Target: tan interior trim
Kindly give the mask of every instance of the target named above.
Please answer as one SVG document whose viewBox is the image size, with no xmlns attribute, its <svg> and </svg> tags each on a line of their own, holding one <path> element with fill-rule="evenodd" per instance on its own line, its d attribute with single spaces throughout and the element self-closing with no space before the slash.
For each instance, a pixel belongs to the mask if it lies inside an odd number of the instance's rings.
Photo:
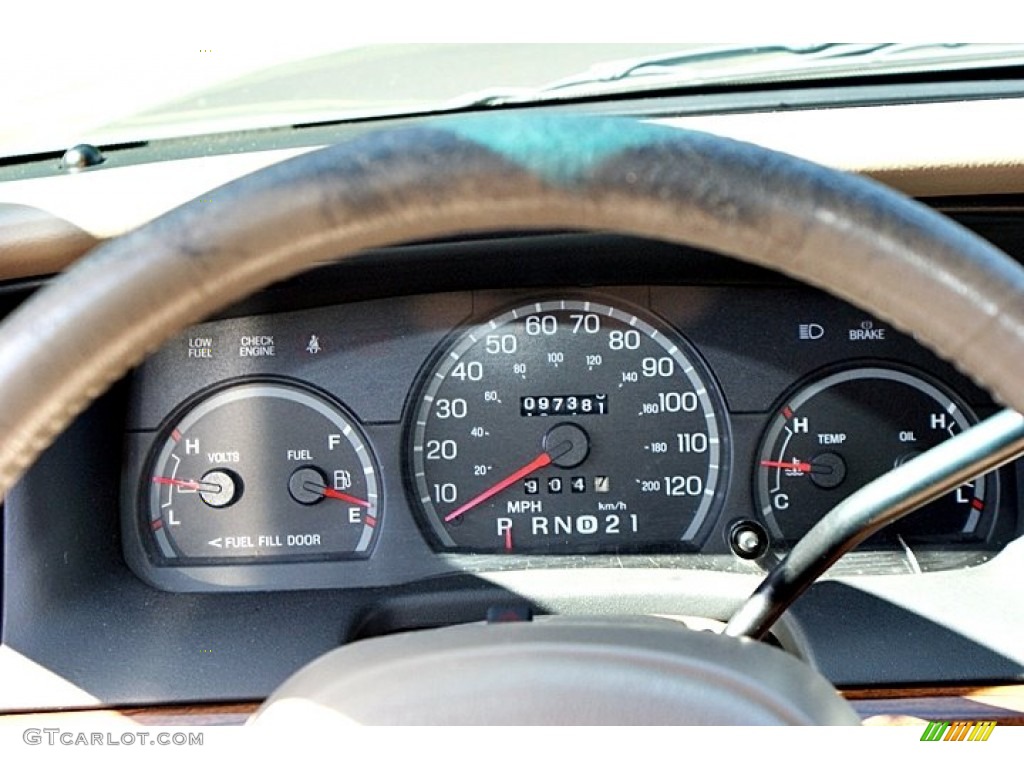
<svg viewBox="0 0 1024 768">
<path fill-rule="evenodd" d="M 911 196 L 920 197 L 1015 194 L 1024 192 L 1024 144 L 1020 139 L 1020 126 L 1024 121 L 1024 99 L 995 99 L 950 102 L 856 107 L 691 117 L 662 121 L 672 125 L 715 133 L 792 154 L 835 168 L 869 175 Z"/>
<path fill-rule="evenodd" d="M 63 219 L 41 209 L 23 205 L 0 203 L 0 278 L 9 280 L 58 272 L 100 242 L 97 238 Z"/>
<path fill-rule="evenodd" d="M 910 195 L 921 197 L 1024 194 L 1024 144 L 1019 137 L 1019 126 L 1024 123 L 1024 98 L 906 105 L 875 106 L 689 117 L 655 121 L 671 125 L 716 133 L 794 154 L 837 168 L 867 174 Z M 118 168 L 101 168 L 82 173 L 13 181 L 0 185 L 0 210 L 13 206 L 35 208 L 37 239 L 26 238 L 32 230 L 14 228 L 0 216 L 0 280 L 53 273 L 78 257 L 87 243 L 120 235 L 218 186 L 289 157 L 320 148 L 309 147 L 185 159 Z"/>
<path fill-rule="evenodd" d="M 32 207 L 48 213 L 100 239 L 117 236 L 137 227 L 178 206 L 230 181 L 294 156 L 317 148 L 316 147 L 252 152 L 193 158 L 120 167 L 99 168 L 79 173 L 19 180 L 0 185 L 0 202 Z M 0 247 L 6 246 L 0 239 Z"/>
</svg>

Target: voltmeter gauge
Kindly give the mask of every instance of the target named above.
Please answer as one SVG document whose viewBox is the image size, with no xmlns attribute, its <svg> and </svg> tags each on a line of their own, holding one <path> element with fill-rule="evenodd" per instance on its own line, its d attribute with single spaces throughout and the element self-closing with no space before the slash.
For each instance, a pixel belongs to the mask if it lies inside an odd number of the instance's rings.
<svg viewBox="0 0 1024 768">
<path fill-rule="evenodd" d="M 232 386 L 203 399 L 168 426 L 158 442 L 141 485 L 143 530 L 148 533 L 151 554 L 168 564 L 361 558 L 370 555 L 380 522 L 380 483 L 375 461 L 355 422 L 340 406 L 314 392 L 286 383 L 254 382 Z"/>
<path fill-rule="evenodd" d="M 978 422 L 967 406 L 942 386 L 905 370 L 886 367 L 866 367 L 840 370 L 818 378 L 797 389 L 778 406 L 762 440 L 755 470 L 755 494 L 763 520 L 775 539 L 791 544 L 805 534 L 819 519 L 858 488 Z M 895 524 L 886 534 L 945 541 L 967 541 L 984 537 L 995 517 L 998 475 L 989 474 L 959 488 Z"/>
</svg>

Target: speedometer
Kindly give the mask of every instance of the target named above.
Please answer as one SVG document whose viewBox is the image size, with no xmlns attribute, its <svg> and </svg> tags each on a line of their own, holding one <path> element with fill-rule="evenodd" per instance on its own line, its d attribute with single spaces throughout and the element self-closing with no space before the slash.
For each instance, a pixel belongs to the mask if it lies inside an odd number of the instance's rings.
<svg viewBox="0 0 1024 768">
<path fill-rule="evenodd" d="M 722 398 L 699 358 L 682 338 L 653 318 L 645 318 L 633 310 L 594 301 L 559 299 L 516 307 L 461 334 L 426 373 L 410 434 L 410 460 L 415 494 L 427 525 L 444 548 L 476 552 L 517 553 L 572 553 L 682 550 L 696 544 L 718 507 L 725 484 L 729 453 Z"/>
</svg>

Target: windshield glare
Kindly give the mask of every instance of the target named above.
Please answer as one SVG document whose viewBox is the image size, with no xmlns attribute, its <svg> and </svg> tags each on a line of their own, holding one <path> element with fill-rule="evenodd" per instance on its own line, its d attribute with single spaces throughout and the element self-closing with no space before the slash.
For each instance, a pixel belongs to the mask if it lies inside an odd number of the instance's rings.
<svg viewBox="0 0 1024 768">
<path fill-rule="evenodd" d="M 0 123 L 0 157 L 58 151 L 79 143 L 105 144 L 388 115 L 408 114 L 644 91 L 661 88 L 769 80 L 832 78 L 851 75 L 1024 63 L 1024 52 L 1015 46 L 940 44 L 768 44 L 753 46 L 686 44 L 475 44 L 339 45 L 323 43 L 296 51 L 255 48 L 225 55 L 212 48 L 183 56 L 86 57 L 73 63 L 56 59 L 38 63 L 31 78 L 7 77 L 0 85 L 6 116 Z"/>
</svg>

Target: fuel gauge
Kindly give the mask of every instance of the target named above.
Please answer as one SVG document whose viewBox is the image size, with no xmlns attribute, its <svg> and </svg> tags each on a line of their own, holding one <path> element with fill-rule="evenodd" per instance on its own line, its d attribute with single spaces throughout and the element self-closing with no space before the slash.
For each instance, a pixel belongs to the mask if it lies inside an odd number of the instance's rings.
<svg viewBox="0 0 1024 768">
<path fill-rule="evenodd" d="M 284 561 L 367 557 L 372 548 L 380 520 L 380 478 L 369 450 L 353 419 L 336 404 L 313 392 L 290 384 L 257 382 L 236 385 L 203 399 L 165 429 L 142 483 L 144 530 L 150 533 L 150 551 L 165 562 Z"/>
<path fill-rule="evenodd" d="M 978 422 L 967 406 L 940 386 L 904 370 L 879 366 L 844 369 L 816 379 L 796 390 L 779 405 L 763 438 L 755 470 L 755 492 L 762 519 L 774 538 L 791 544 L 805 534 L 818 520 L 858 488 Z M 990 529 L 996 511 L 997 475 L 993 473 L 970 482 L 895 524 L 887 534 L 942 541 L 961 541 L 982 539 Z"/>
</svg>

